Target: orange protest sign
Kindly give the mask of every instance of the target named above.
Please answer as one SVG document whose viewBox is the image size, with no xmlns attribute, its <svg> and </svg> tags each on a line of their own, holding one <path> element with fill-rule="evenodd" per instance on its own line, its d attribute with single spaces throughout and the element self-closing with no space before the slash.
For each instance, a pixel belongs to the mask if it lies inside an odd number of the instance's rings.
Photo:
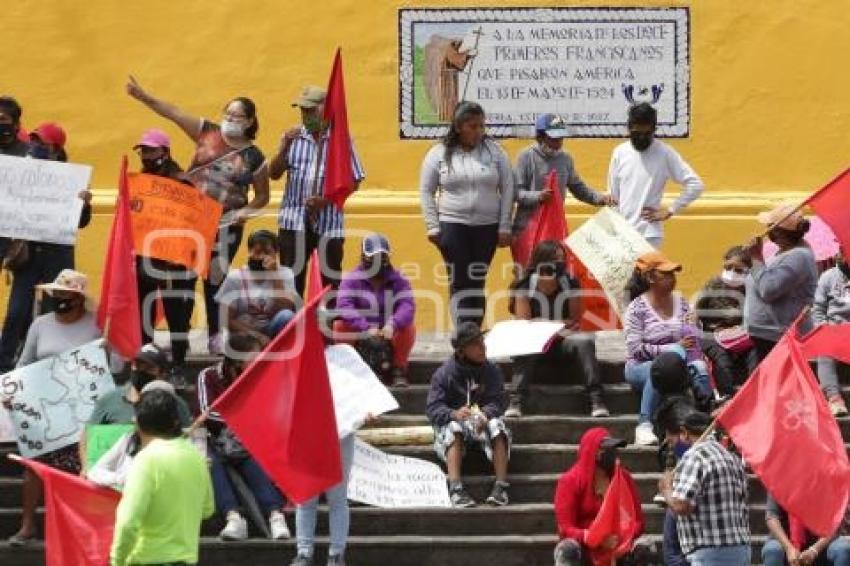
<svg viewBox="0 0 850 566">
<path fill-rule="evenodd" d="M 211 253 L 222 211 L 222 205 L 201 193 L 198 189 L 171 179 L 140 173 L 130 173 L 129 178 L 130 206 L 135 248 L 137 255 L 164 260 L 185 266 L 204 278 L 208 275 Z"/>
</svg>

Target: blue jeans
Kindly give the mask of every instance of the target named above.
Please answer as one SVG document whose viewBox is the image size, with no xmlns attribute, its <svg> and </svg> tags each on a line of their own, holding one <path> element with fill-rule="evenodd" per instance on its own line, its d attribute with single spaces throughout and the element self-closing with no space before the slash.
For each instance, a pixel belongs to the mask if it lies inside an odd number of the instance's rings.
<svg viewBox="0 0 850 566">
<path fill-rule="evenodd" d="M 663 538 L 662 549 L 665 566 L 688 566 L 688 562 L 681 549 L 678 537 L 677 519 L 675 514 L 668 509 L 665 514 L 663 529 Z"/>
<path fill-rule="evenodd" d="M 284 502 L 279 491 L 254 459 L 250 457 L 240 461 L 228 462 L 241 476 L 251 491 L 264 515 L 268 516 L 273 510 L 280 510 Z M 213 485 L 216 507 L 223 516 L 230 511 L 238 510 L 240 506 L 221 457 L 215 449 L 211 447 L 210 451 L 211 465 L 211 477 Z"/>
<path fill-rule="evenodd" d="M 659 405 L 662 396 L 652 387 L 651 374 L 652 361 L 638 363 L 628 363 L 625 368 L 625 379 L 635 391 L 641 393 L 641 399 L 638 424 L 649 422 L 651 417 Z M 688 363 L 689 377 L 692 387 L 699 389 L 706 397 L 712 393 L 708 375 L 707 367 L 704 361 L 700 360 Z"/>
<path fill-rule="evenodd" d="M 330 555 L 339 556 L 344 554 L 349 528 L 350 518 L 347 494 L 349 477 L 353 458 L 355 435 L 351 434 L 340 440 L 340 445 L 343 473 L 343 481 L 324 493 L 329 507 Z M 312 557 L 317 519 L 318 496 L 296 507 L 296 537 L 298 554 Z"/>
<path fill-rule="evenodd" d="M 282 309 L 275 314 L 272 319 L 261 331 L 270 338 L 274 338 L 295 316 L 295 312 L 288 309 Z"/>
<path fill-rule="evenodd" d="M 713 547 L 701 548 L 688 555 L 691 566 L 749 566 L 751 563 L 751 548 L 748 544 L 731 546 Z"/>
<path fill-rule="evenodd" d="M 838 537 L 829 544 L 825 553 L 819 554 L 816 564 L 826 564 L 834 566 L 850 566 L 850 537 Z M 783 566 L 787 563 L 785 553 L 781 545 L 776 539 L 769 538 L 762 549 L 762 561 L 765 566 Z"/>
</svg>

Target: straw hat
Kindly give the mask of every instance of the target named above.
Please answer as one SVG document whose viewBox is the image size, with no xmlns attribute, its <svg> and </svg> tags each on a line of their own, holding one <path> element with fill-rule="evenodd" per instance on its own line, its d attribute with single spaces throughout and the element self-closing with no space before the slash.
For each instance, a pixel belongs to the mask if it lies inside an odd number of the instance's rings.
<svg viewBox="0 0 850 566">
<path fill-rule="evenodd" d="M 89 300 L 88 289 L 88 279 L 86 275 L 80 272 L 70 269 L 63 269 L 52 283 L 37 285 L 37 288 L 51 294 L 55 291 L 64 291 L 81 294 Z"/>
</svg>

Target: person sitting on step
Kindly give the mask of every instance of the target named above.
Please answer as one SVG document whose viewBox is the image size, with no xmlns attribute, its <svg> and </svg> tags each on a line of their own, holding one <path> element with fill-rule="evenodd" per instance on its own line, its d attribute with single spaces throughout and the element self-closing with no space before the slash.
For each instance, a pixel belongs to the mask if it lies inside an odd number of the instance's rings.
<svg viewBox="0 0 850 566">
<path fill-rule="evenodd" d="M 580 440 L 577 462 L 560 476 L 556 488 L 554 501 L 559 541 L 555 550 L 555 566 L 580 566 L 593 560 L 594 565 L 604 555 L 616 550 L 622 544 L 616 535 L 609 535 L 597 546 L 589 547 L 587 543 L 588 530 L 600 512 L 607 489 L 612 480 L 618 460 L 618 449 L 627 446 L 627 441 L 611 437 L 605 428 L 595 427 L 586 431 Z M 637 513 L 632 519 L 630 527 L 631 550 L 621 555 L 619 564 L 648 564 L 650 549 L 640 538 L 644 531 L 645 524 L 637 487 L 630 473 L 623 469 L 627 487 Z"/>
<path fill-rule="evenodd" d="M 464 488 L 461 479 L 461 467 L 466 447 L 476 445 L 483 449 L 488 459 L 493 463 L 496 479 L 491 492 L 486 501 L 490 505 L 503 506 L 509 503 L 507 473 L 511 440 L 509 432 L 502 417 L 507 406 L 507 398 L 501 369 L 487 360 L 483 334 L 476 323 L 466 321 L 460 324 L 452 340 L 454 354 L 432 376 L 427 402 L 427 416 L 435 431 L 435 449 L 439 457 L 447 463 L 450 497 L 454 507 L 473 507 L 476 503 Z"/>
<path fill-rule="evenodd" d="M 512 383 L 514 389 L 506 416 L 517 417 L 522 416 L 522 405 L 529 393 L 531 377 L 543 362 L 555 362 L 560 367 L 578 363 L 582 370 L 593 417 L 611 416 L 604 402 L 600 374 L 596 357 L 595 338 L 593 334 L 578 331 L 582 313 L 579 282 L 569 274 L 566 265 L 566 247 L 561 243 L 551 239 L 537 244 L 532 252 L 530 263 L 524 273 L 512 285 L 512 312 L 517 319 L 563 321 L 565 328 L 554 344 L 542 355 L 523 356 L 514 359 L 514 367 Z"/>
<path fill-rule="evenodd" d="M 766 520 L 769 536 L 761 551 L 762 563 L 767 566 L 804 565 L 831 566 L 845 566 L 850 564 L 850 506 L 846 511 L 844 517 L 833 536 L 819 537 L 807 530 L 803 524 L 785 511 L 769 493 L 766 508 Z"/>
</svg>

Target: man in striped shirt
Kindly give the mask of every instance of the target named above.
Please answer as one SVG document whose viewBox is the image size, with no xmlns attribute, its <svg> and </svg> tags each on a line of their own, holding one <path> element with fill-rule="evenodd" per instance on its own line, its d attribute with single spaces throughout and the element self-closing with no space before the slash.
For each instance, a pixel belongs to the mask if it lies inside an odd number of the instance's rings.
<svg viewBox="0 0 850 566">
<path fill-rule="evenodd" d="M 279 150 L 270 162 L 270 177 L 274 180 L 281 178 L 284 172 L 288 172 L 284 193 L 278 217 L 281 263 L 294 271 L 298 295 L 303 296 L 306 277 L 306 264 L 313 250 L 318 248 L 324 284 L 337 286 L 341 277 L 344 237 L 344 220 L 343 211 L 323 197 L 324 176 L 327 163 L 327 152 L 329 129 L 322 119 L 326 92 L 319 87 L 307 86 L 292 106 L 300 108 L 303 125 L 289 129 L 282 138 Z M 356 188 L 366 176 L 356 152 L 352 146 L 352 166 Z"/>
</svg>

